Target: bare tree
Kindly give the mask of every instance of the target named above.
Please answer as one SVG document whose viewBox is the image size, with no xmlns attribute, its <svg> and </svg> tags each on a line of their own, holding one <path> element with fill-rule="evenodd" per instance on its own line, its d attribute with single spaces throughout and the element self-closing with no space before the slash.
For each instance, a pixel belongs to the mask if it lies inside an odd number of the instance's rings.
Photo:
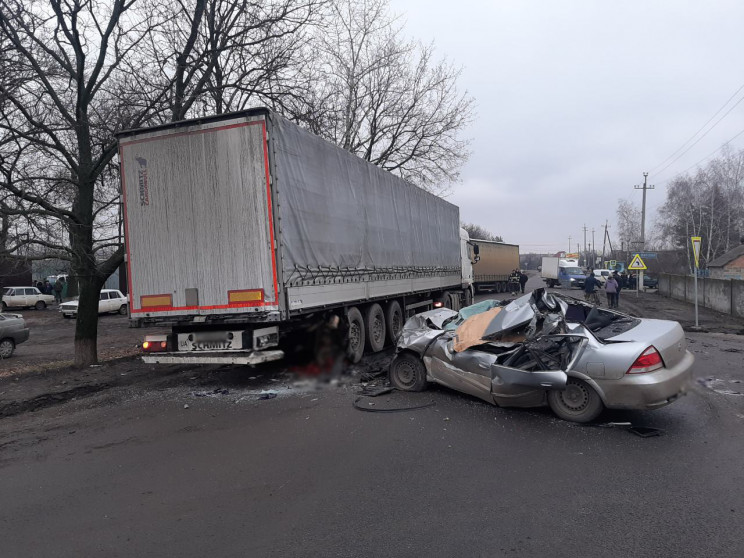
<svg viewBox="0 0 744 558">
<path fill-rule="evenodd" d="M 701 253 L 701 267 L 737 245 L 744 228 L 744 150 L 737 152 L 725 149 L 721 156 L 712 160 L 704 167 L 698 169 L 694 175 L 683 175 L 676 178 L 668 184 L 666 201 L 659 211 L 657 230 L 671 246 L 686 249 L 688 254 L 688 261 L 692 262 L 690 243 L 690 236 L 700 236 L 702 240 Z"/>
<path fill-rule="evenodd" d="M 434 57 L 434 48 L 405 40 L 400 26 L 389 14 L 387 0 L 335 0 L 331 6 L 327 22 L 311 41 L 312 61 L 306 65 L 307 80 L 314 85 L 313 90 L 300 104 L 290 107 L 296 119 L 317 134 L 358 155 L 431 191 L 442 193 L 458 178 L 460 168 L 468 158 L 468 142 L 460 137 L 473 116 L 473 99 L 456 88 L 460 70 Z"/>
<path fill-rule="evenodd" d="M 499 236 L 492 233 L 485 228 L 479 225 L 470 223 L 461 223 L 461 227 L 466 230 L 470 238 L 473 239 L 489 240 L 499 242 L 503 242 L 503 238 Z"/>
<path fill-rule="evenodd" d="M 620 199 L 616 210 L 617 228 L 619 239 L 626 249 L 631 250 L 640 242 L 641 216 L 641 211 L 639 207 L 632 202 L 626 199 Z"/>
<path fill-rule="evenodd" d="M 38 258 L 53 255 L 68 259 L 81 290 L 75 338 L 75 365 L 82 366 L 96 362 L 98 297 L 102 284 L 123 260 L 119 212 L 120 197 L 115 132 L 125 129 L 243 107 L 255 99 L 280 105 L 284 94 L 290 95 L 294 56 L 302 44 L 304 26 L 311 22 L 326 0 L 178 0 L 174 2 L 131 0 L 6 0 L 0 4 L 0 193 L 6 254 L 32 245 Z M 8 235 L 10 219 L 21 220 L 23 235 L 10 242 Z"/>
</svg>

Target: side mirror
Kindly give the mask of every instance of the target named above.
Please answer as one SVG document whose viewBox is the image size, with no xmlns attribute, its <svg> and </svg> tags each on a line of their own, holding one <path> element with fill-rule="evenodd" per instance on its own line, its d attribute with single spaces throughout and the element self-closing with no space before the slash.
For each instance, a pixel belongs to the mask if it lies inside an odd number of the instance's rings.
<svg viewBox="0 0 744 558">
<path fill-rule="evenodd" d="M 473 244 L 473 251 L 476 256 L 479 254 L 479 245 L 477 244 Z"/>
</svg>

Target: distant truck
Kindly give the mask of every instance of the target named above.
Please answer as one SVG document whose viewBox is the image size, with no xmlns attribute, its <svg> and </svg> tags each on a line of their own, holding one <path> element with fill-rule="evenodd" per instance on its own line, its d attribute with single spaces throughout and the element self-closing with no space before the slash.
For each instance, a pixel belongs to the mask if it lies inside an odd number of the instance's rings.
<svg viewBox="0 0 744 558">
<path fill-rule="evenodd" d="M 461 227 L 458 207 L 310 133 L 269 110 L 264 108 L 123 132 L 118 136 L 124 206 L 131 325 L 154 324 L 171 325 L 171 333 L 147 336 L 143 345 L 145 362 L 255 364 L 283 358 L 280 341 L 289 334 L 305 332 L 310 343 L 322 344 L 321 328 L 334 327 L 347 342 L 349 359 L 356 363 L 367 349 L 373 353 L 396 341 L 407 316 L 441 306 L 457 309 L 473 303 L 472 264 L 475 254 L 466 232 Z"/>
<path fill-rule="evenodd" d="M 583 271 L 575 260 L 567 260 L 555 257 L 542 257 L 541 277 L 549 287 L 565 286 L 569 288 L 574 287 L 583 288 L 584 284 L 585 275 Z"/>
<path fill-rule="evenodd" d="M 500 242 L 476 239 L 470 239 L 477 253 L 476 260 L 473 266 L 475 292 L 488 291 L 494 291 L 498 293 L 507 292 L 509 276 L 515 269 L 519 269 L 520 262 L 519 255 L 519 246 Z"/>
</svg>

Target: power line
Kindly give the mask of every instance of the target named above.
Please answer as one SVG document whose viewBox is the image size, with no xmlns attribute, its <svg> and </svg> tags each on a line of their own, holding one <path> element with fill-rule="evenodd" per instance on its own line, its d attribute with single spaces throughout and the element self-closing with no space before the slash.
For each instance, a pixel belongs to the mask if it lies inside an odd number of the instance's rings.
<svg viewBox="0 0 744 558">
<path fill-rule="evenodd" d="M 744 95 L 725 113 L 703 134 L 681 153 L 657 173 L 658 174 L 662 173 L 687 153 L 712 130 L 714 129 L 716 125 L 722 121 L 730 112 L 744 100 Z"/>
<path fill-rule="evenodd" d="M 714 155 L 724 147 L 731 142 L 744 134 L 744 128 L 734 136 L 723 143 L 717 148 L 709 154 L 683 171 L 677 173 L 663 182 L 665 184 L 669 182 L 678 176 L 686 173 L 690 170 L 696 167 Z"/>
<path fill-rule="evenodd" d="M 729 97 L 725 103 L 715 112 L 711 118 L 687 140 L 674 152 L 651 170 L 649 174 L 654 174 L 656 170 L 677 154 L 707 126 L 729 103 L 740 92 L 744 89 L 744 83 L 742 86 L 738 88 L 736 92 Z"/>
</svg>

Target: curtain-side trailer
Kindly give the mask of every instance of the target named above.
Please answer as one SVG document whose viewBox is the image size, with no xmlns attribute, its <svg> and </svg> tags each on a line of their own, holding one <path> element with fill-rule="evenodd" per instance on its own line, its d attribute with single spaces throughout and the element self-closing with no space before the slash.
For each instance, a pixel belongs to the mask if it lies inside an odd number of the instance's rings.
<svg viewBox="0 0 744 558">
<path fill-rule="evenodd" d="M 252 110 L 124 132 L 119 135 L 131 325 L 158 323 L 172 326 L 171 334 L 147 337 L 143 346 L 146 362 L 189 362 L 254 364 L 283 357 L 279 342 L 284 333 L 326 322 L 339 322 L 346 326 L 349 358 L 358 362 L 365 350 L 378 351 L 395 340 L 407 316 L 441 305 L 457 309 L 472 302 L 472 247 L 460 226 L 458 207 L 314 135 L 267 109 Z"/>
<path fill-rule="evenodd" d="M 475 292 L 484 291 L 494 291 L 498 293 L 507 292 L 509 275 L 520 266 L 519 253 L 519 246 L 495 241 L 472 239 L 471 243 L 478 247 L 478 257 L 473 266 Z"/>
</svg>

